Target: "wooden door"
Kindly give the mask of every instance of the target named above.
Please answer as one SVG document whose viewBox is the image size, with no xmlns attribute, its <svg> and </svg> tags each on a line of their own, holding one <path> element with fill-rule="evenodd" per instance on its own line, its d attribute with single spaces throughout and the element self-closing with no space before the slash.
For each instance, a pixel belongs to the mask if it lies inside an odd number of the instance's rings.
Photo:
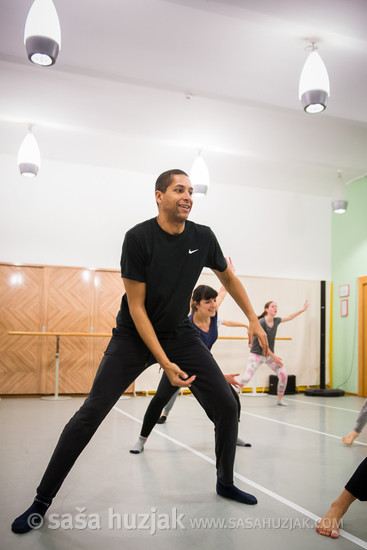
<svg viewBox="0 0 367 550">
<path fill-rule="evenodd" d="M 40 394 L 42 337 L 26 336 L 9 336 L 8 331 L 42 331 L 42 306 L 43 268 L 39 267 L 0 265 L 0 394 Z"/>
<path fill-rule="evenodd" d="M 358 394 L 367 398 L 367 276 L 358 279 L 358 380 Z"/>
</svg>

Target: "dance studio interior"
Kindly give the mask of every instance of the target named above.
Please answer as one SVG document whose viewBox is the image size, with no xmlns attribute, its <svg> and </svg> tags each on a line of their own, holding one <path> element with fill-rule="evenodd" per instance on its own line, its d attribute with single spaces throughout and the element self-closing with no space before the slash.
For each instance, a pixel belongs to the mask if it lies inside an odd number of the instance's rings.
<svg viewBox="0 0 367 550">
<path fill-rule="evenodd" d="M 367 1 L 355 0 L 0 0 L 0 414 L 1 452 L 0 547 L 9 550 L 186 549 L 190 546 L 206 549 L 367 549 L 366 502 L 351 492 L 353 502 L 344 509 L 336 531 L 321 534 L 319 522 L 329 518 L 335 502 L 367 454 L 367 321 Z M 200 404 L 189 387 L 181 387 L 173 407 L 162 423 L 156 424 L 140 452 L 133 452 L 148 405 L 153 400 L 164 371 L 157 362 L 149 365 L 121 394 L 69 472 L 45 514 L 25 532 L 14 532 L 12 522 L 30 506 L 63 428 L 87 399 L 98 368 L 109 344 L 125 290 L 120 267 L 122 244 L 129 229 L 158 216 L 155 183 L 159 175 L 172 168 L 184 171 L 191 181 L 193 206 L 188 221 L 211 227 L 229 264 L 246 291 L 256 316 L 265 312 L 265 326 L 280 318 L 273 346 L 278 366 L 273 368 L 252 350 L 251 332 L 245 315 L 229 291 L 212 315 L 218 319 L 218 334 L 210 352 L 225 376 L 243 377 L 252 355 L 262 359 L 249 380 L 234 391 L 239 407 L 238 436 L 249 445 L 236 445 L 233 472 L 235 487 L 256 497 L 256 506 L 236 501 L 216 493 L 217 422 Z M 221 292 L 221 280 L 205 265 L 196 283 Z M 286 372 L 285 390 L 281 390 L 280 361 Z M 366 495 L 367 477 L 358 482 Z M 162 291 L 161 302 L 174 300 Z M 161 271 L 172 269 L 166 261 Z"/>
</svg>

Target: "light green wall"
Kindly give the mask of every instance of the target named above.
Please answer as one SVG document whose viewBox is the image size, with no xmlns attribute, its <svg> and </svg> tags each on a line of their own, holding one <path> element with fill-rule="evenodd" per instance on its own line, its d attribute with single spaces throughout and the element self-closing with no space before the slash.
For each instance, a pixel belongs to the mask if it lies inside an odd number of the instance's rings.
<svg viewBox="0 0 367 550">
<path fill-rule="evenodd" d="M 367 276 L 367 179 L 365 178 L 347 185 L 347 193 L 348 207 L 345 214 L 332 214 L 332 280 L 334 284 L 333 309 L 333 388 L 340 387 L 348 392 L 358 393 L 358 277 Z M 348 298 L 348 317 L 340 317 L 340 307 L 339 286 L 350 284 L 350 294 Z"/>
</svg>

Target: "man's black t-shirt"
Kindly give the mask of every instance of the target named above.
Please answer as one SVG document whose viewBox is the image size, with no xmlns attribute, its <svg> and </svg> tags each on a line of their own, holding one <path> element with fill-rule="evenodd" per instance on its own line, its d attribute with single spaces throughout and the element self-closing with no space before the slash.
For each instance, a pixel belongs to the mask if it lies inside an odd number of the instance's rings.
<svg viewBox="0 0 367 550">
<path fill-rule="evenodd" d="M 159 225 L 155 217 L 135 226 L 126 233 L 122 249 L 121 264 L 121 275 L 125 278 L 146 283 L 146 300 L 145 305 L 149 319 L 152 323 L 158 337 L 163 338 L 175 337 L 180 332 L 192 328 L 188 317 L 191 295 L 203 268 L 207 267 L 222 272 L 228 267 L 215 235 L 209 227 L 186 221 L 184 231 L 178 235 L 172 235 L 165 232 Z M 122 298 L 120 310 L 117 317 L 117 327 L 135 328 L 134 324 L 129 312 L 127 297 L 125 293 Z"/>
</svg>

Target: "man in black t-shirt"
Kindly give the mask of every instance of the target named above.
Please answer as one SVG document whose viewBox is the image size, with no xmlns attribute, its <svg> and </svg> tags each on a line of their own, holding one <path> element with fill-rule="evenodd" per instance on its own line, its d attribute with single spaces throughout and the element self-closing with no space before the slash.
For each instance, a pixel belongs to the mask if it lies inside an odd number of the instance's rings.
<svg viewBox="0 0 367 550">
<path fill-rule="evenodd" d="M 219 367 L 187 318 L 191 294 L 203 267 L 210 267 L 249 319 L 249 339 L 256 335 L 266 356 L 268 351 L 267 337 L 258 321 L 242 284 L 228 267 L 217 240 L 210 228 L 187 221 L 192 205 L 192 186 L 186 173 L 180 170 L 170 170 L 157 178 L 155 196 L 158 207 L 158 216 L 136 226 L 126 233 L 122 250 L 121 269 L 125 290 L 113 335 L 97 372 L 90 394 L 82 406 L 64 428 L 38 489 L 32 506 L 13 522 L 12 530 L 17 533 L 24 533 L 40 525 L 43 517 L 74 463 L 114 404 L 130 384 L 150 365 L 156 362 L 163 368 L 172 385 L 172 394 L 176 387 L 191 387 L 193 394 L 197 394 L 213 416 L 215 427 L 215 441 L 217 476 L 216 490 L 219 495 L 244 503 L 253 504 L 257 502 L 255 497 L 236 488 L 233 483 L 233 471 L 238 427 L 237 404 Z"/>
<path fill-rule="evenodd" d="M 184 230 L 178 234 L 171 234 L 162 229 L 157 218 L 153 218 L 136 226 L 126 233 L 122 250 L 121 265 L 121 272 L 125 283 L 132 280 L 143 284 L 145 295 L 144 299 L 146 312 L 158 339 L 165 339 L 174 337 L 192 328 L 188 317 L 191 294 L 204 266 L 223 272 L 227 269 L 227 264 L 215 236 L 210 228 L 189 221 L 185 222 Z M 136 332 L 135 324 L 129 311 L 128 292 L 122 298 L 121 307 L 116 320 L 118 329 L 123 328 L 129 328 Z"/>
</svg>

